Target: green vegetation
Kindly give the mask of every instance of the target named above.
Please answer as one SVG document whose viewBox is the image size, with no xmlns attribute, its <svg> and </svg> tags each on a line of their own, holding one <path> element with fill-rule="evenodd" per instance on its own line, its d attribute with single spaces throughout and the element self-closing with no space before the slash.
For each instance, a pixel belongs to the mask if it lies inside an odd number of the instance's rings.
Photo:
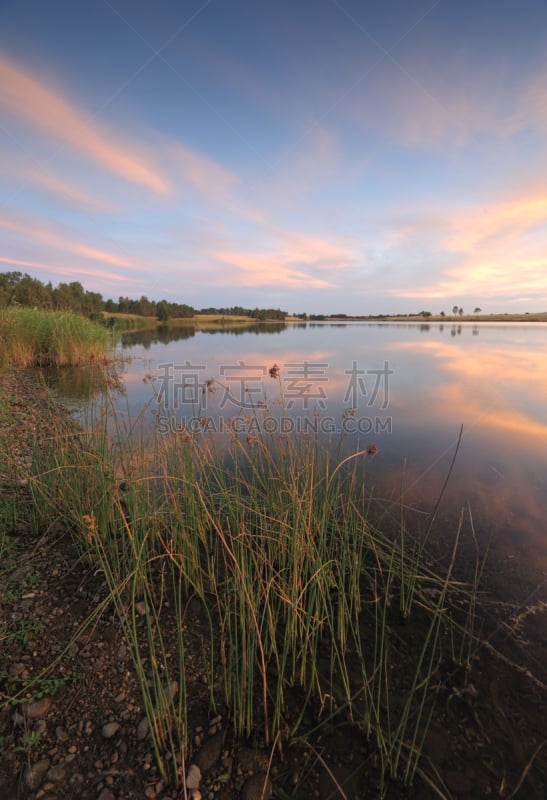
<svg viewBox="0 0 547 800">
<path fill-rule="evenodd" d="M 238 306 L 217 308 L 208 308 L 198 312 L 191 306 L 185 303 L 162 300 L 150 300 L 145 294 L 138 299 L 120 296 L 117 301 L 110 299 L 104 300 L 100 293 L 85 290 L 79 282 L 61 283 L 55 287 L 50 283 L 45 284 L 25 273 L 13 271 L 0 274 L 0 308 L 23 307 L 44 310 L 71 311 L 98 321 L 105 319 L 112 325 L 112 320 L 141 319 L 141 327 L 199 319 L 202 316 L 229 318 L 237 317 L 260 321 L 271 320 L 285 320 L 287 313 L 278 309 L 246 309 Z M 137 326 L 131 323 L 125 324 L 121 322 L 123 329 Z"/>
<path fill-rule="evenodd" d="M 206 320 L 226 324 L 235 320 L 270 321 L 285 321 L 290 317 L 286 311 L 274 308 L 210 307 L 198 310 L 185 303 L 150 299 L 144 295 L 137 299 L 121 296 L 116 300 L 103 298 L 100 293 L 85 290 L 79 282 L 61 283 L 55 287 L 50 283 L 45 284 L 25 273 L 13 271 L 0 274 L 0 309 L 10 307 L 24 307 L 44 310 L 73 311 L 122 330 L 153 327 L 159 324 L 183 325 L 189 323 L 200 325 Z M 451 317 L 443 311 L 436 315 L 426 309 L 415 313 L 401 314 L 386 313 L 353 315 L 342 313 L 331 314 L 302 312 L 290 318 L 294 320 L 315 321 L 341 320 L 418 321 L 426 318 L 430 321 L 476 321 L 479 314 L 481 321 L 510 321 L 547 322 L 547 312 L 508 314 L 483 314 L 481 307 L 475 306 L 473 313 L 465 314 L 462 307 L 453 305 Z"/>
<path fill-rule="evenodd" d="M 82 433 L 62 417 L 41 427 L 43 439 L 30 475 L 38 526 L 48 526 L 60 520 L 72 530 L 82 556 L 103 575 L 130 648 L 141 688 L 156 757 L 162 772 L 179 782 L 178 766 L 187 752 L 187 692 L 190 683 L 205 675 L 212 709 L 227 708 L 236 736 L 260 735 L 273 746 L 308 742 L 339 724 L 350 725 L 375 754 L 379 798 L 384 795 L 389 781 L 410 786 L 419 774 L 441 798 L 444 790 L 421 754 L 439 689 L 439 677 L 468 666 L 479 643 L 474 617 L 476 586 L 455 579 L 454 573 L 461 529 L 454 532 L 453 546 L 443 567 L 427 562 L 426 544 L 438 506 L 434 508 L 423 538 L 409 535 L 401 508 L 386 507 L 382 526 L 371 518 L 365 467 L 376 451 L 373 445 L 346 458 L 328 453 L 314 438 L 238 437 L 235 432 L 226 451 L 212 435 L 185 430 L 146 439 L 141 419 L 115 413 L 106 398 Z M 190 597 L 201 607 L 210 635 L 201 644 L 201 664 L 187 659 L 186 605 Z M 139 632 L 138 617 L 144 614 L 146 635 Z M 394 514 L 399 521 L 395 530 L 387 522 Z"/>
<path fill-rule="evenodd" d="M 0 367 L 66 366 L 88 364 L 98 360 L 105 355 L 109 339 L 107 330 L 102 326 L 78 314 L 67 312 L 42 311 L 34 309 L 16 308 L 0 309 Z"/>
</svg>

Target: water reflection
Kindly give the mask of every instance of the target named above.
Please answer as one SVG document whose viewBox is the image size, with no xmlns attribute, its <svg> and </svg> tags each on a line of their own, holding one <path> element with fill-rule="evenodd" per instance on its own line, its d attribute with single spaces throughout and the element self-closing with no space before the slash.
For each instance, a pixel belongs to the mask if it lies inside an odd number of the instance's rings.
<svg viewBox="0 0 547 800">
<path fill-rule="evenodd" d="M 86 367 L 50 367 L 32 371 L 38 375 L 39 379 L 44 381 L 45 385 L 54 390 L 57 395 L 70 405 L 79 405 L 105 392 L 108 386 L 119 386 L 119 378 L 122 367 L 121 362 L 116 362 L 107 366 L 97 365 Z"/>
<path fill-rule="evenodd" d="M 148 349 L 153 345 L 159 343 L 164 344 L 168 344 L 173 341 L 178 341 L 192 338 L 195 334 L 195 327 L 191 326 L 187 326 L 176 328 L 172 328 L 168 326 L 159 326 L 153 329 L 148 329 L 137 331 L 131 331 L 122 333 L 120 340 L 122 347 L 127 348 L 138 345 Z"/>
<path fill-rule="evenodd" d="M 193 338 L 198 332 L 206 335 L 221 334 L 227 334 L 238 336 L 250 333 L 259 334 L 266 334 L 279 333 L 285 329 L 285 323 L 259 323 L 243 324 L 239 323 L 227 324 L 212 324 L 208 326 L 198 326 L 190 324 L 176 327 L 168 326 L 158 326 L 157 328 L 125 332 L 120 337 L 122 347 L 127 348 L 138 345 L 148 349 L 155 344 L 168 344 Z"/>
<path fill-rule="evenodd" d="M 443 510 L 450 531 L 449 515 L 470 504 L 482 542 L 491 537 L 519 549 L 520 554 L 547 568 L 547 538 L 544 518 L 547 510 L 547 326 L 514 324 L 348 323 L 302 322 L 222 329 L 206 330 L 191 327 L 123 334 L 122 345 L 130 360 L 120 367 L 127 394 L 119 406 L 137 415 L 149 403 L 144 419 L 151 428 L 163 418 L 167 431 L 182 431 L 206 418 L 221 441 L 229 441 L 235 424 L 242 439 L 259 424 L 268 435 L 291 435 L 298 430 L 320 436 L 325 446 L 337 447 L 343 456 L 374 442 L 380 451 L 367 468 L 368 479 L 379 496 L 397 496 L 404 470 L 404 502 L 429 511 L 443 484 L 462 423 L 464 436 Z M 58 376 L 58 391 L 72 398 L 97 390 L 97 379 L 86 371 L 71 371 Z M 268 372 L 275 363 L 280 367 L 276 380 Z"/>
</svg>

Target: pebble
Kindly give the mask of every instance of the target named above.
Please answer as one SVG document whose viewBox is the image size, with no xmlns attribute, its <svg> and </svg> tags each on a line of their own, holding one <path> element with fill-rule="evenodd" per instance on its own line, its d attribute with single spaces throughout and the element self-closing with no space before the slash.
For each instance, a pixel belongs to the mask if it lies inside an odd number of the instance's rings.
<svg viewBox="0 0 547 800">
<path fill-rule="evenodd" d="M 59 764 L 50 768 L 47 773 L 47 778 L 49 781 L 58 782 L 63 781 L 66 775 L 66 770 L 64 766 Z"/>
<path fill-rule="evenodd" d="M 56 729 L 56 737 L 59 742 L 64 742 L 68 740 L 69 739 L 69 735 L 67 731 L 63 727 L 59 726 Z"/>
<path fill-rule="evenodd" d="M 147 737 L 149 729 L 149 723 L 147 717 L 143 717 L 139 723 L 137 727 L 137 741 L 141 741 Z"/>
<path fill-rule="evenodd" d="M 97 799 L 98 800 L 116 800 L 115 796 L 112 791 L 106 788 L 104 788 L 100 793 Z"/>
<path fill-rule="evenodd" d="M 23 714 L 29 719 L 37 719 L 43 717 L 51 707 L 53 701 L 48 696 L 24 706 L 23 707 Z"/>
<path fill-rule="evenodd" d="M 27 788 L 33 790 L 38 789 L 44 779 L 51 763 L 49 758 L 44 758 L 32 765 L 26 767 L 23 774 L 23 781 Z"/>
<path fill-rule="evenodd" d="M 248 779 L 243 786 L 241 792 L 241 800 L 269 800 L 273 792 L 273 788 L 269 777 L 264 773 L 258 773 L 248 778 Z"/>
<path fill-rule="evenodd" d="M 128 654 L 128 651 L 126 646 L 122 644 L 118 649 L 117 652 L 117 660 L 122 661 L 126 659 Z"/>
<path fill-rule="evenodd" d="M 113 737 L 120 729 L 120 724 L 116 722 L 110 722 L 103 725 L 101 733 L 102 733 L 103 738 L 108 739 Z"/>
<path fill-rule="evenodd" d="M 163 687 L 163 692 L 166 703 L 172 702 L 177 694 L 179 687 L 177 681 L 172 681 L 165 687 Z"/>
<path fill-rule="evenodd" d="M 194 763 L 200 768 L 202 775 L 210 770 L 220 757 L 221 755 L 224 742 L 224 733 L 221 729 L 211 737 L 206 740 L 194 757 Z"/>
<path fill-rule="evenodd" d="M 195 764 L 191 764 L 188 770 L 186 777 L 186 786 L 188 790 L 198 789 L 201 779 L 201 771 L 199 767 Z"/>
</svg>

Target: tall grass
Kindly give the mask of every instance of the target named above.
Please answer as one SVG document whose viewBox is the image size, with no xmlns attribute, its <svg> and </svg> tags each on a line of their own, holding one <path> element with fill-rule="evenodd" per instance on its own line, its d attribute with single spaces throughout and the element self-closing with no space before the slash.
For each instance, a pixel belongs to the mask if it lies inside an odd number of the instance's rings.
<svg viewBox="0 0 547 800">
<path fill-rule="evenodd" d="M 381 797 L 389 779 L 411 785 L 417 773 L 433 784 L 422 758 L 423 743 L 439 689 L 438 670 L 456 654 L 470 658 L 478 642 L 473 624 L 476 592 L 453 578 L 460 531 L 443 572 L 429 566 L 423 545 L 412 542 L 402 518 L 400 532 L 378 529 L 370 517 L 364 470 L 372 451 L 366 448 L 341 461 L 314 438 L 232 437 L 229 453 L 218 451 L 214 436 L 188 432 L 146 438 L 141 420 L 115 413 L 106 399 L 83 432 L 60 419 L 52 420 L 47 441 L 36 455 L 32 482 L 36 511 L 42 524 L 60 516 L 70 524 L 83 555 L 101 569 L 134 657 L 158 764 L 165 774 L 178 781 L 188 746 L 186 689 L 189 670 L 195 677 L 196 664 L 188 662 L 185 609 L 188 598 L 197 598 L 208 624 L 209 638 L 203 642 L 200 670 L 206 676 L 212 707 L 227 707 L 236 736 L 246 736 L 259 729 L 267 742 L 306 740 L 328 723 L 350 722 L 375 752 Z M 144 602 L 146 635 L 141 634 L 135 608 Z"/>
<path fill-rule="evenodd" d="M 67 366 L 87 364 L 100 359 L 105 354 L 109 340 L 108 332 L 104 327 L 80 315 L 70 312 L 60 312 L 21 308 L 8 308 L 0 310 L 0 367 Z"/>
</svg>

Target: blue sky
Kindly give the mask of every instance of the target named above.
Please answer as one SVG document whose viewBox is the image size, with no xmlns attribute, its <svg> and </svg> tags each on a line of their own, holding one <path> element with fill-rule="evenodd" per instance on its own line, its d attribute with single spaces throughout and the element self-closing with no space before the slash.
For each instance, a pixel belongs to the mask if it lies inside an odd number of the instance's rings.
<svg viewBox="0 0 547 800">
<path fill-rule="evenodd" d="M 453 305 L 490 311 L 547 311 L 547 3 L 543 0 L 390 0 L 381 3 L 350 0 L 158 0 L 154 3 L 131 0 L 0 0 L 0 271 L 19 270 L 53 283 L 75 280 L 107 297 L 164 297 L 198 307 L 232 305 L 281 307 L 291 312 L 366 313 L 451 310 Z"/>
</svg>

